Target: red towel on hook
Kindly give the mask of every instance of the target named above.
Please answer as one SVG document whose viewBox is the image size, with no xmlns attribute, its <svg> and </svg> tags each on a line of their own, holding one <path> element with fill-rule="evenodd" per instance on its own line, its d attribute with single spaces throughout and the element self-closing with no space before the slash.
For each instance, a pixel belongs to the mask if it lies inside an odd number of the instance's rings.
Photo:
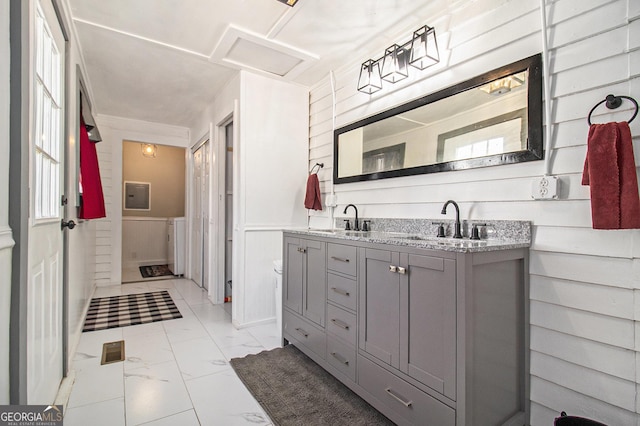
<svg viewBox="0 0 640 426">
<path fill-rule="evenodd" d="M 590 185 L 593 229 L 633 229 L 640 228 L 640 201 L 631 133 L 627 122 L 614 123 L 594 124 L 590 126 L 587 144 L 588 146 L 582 180 L 582 185 Z"/>
<path fill-rule="evenodd" d="M 308 209 L 318 210 L 322 210 L 321 196 L 318 177 L 316 173 L 312 173 L 308 178 L 306 188 L 306 193 L 304 205 Z"/>
<path fill-rule="evenodd" d="M 106 217 L 106 213 L 96 148 L 95 143 L 90 141 L 83 119 L 81 119 L 80 128 L 80 179 L 82 190 L 82 200 L 78 217 L 82 219 L 93 219 Z"/>
</svg>

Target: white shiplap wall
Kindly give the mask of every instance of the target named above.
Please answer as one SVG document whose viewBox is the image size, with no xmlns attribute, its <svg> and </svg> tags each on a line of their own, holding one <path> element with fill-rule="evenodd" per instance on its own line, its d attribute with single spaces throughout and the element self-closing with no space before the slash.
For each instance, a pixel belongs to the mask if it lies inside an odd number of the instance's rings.
<svg viewBox="0 0 640 426">
<path fill-rule="evenodd" d="M 114 149 L 118 149 L 121 146 L 115 141 L 111 141 L 108 137 L 110 129 L 104 129 L 99 123 L 99 127 L 103 140 L 101 143 L 96 144 L 97 153 L 99 162 L 100 174 L 105 204 L 106 217 L 95 221 L 96 234 L 95 253 L 95 281 L 97 287 L 118 284 L 120 284 L 112 280 L 112 271 L 114 267 L 112 260 L 117 255 L 112 250 L 114 227 L 114 216 L 118 211 L 113 202 L 113 162 L 112 157 Z"/>
<path fill-rule="evenodd" d="M 547 2 L 552 98 L 552 173 L 561 179 L 561 201 L 532 201 L 530 195 L 532 178 L 544 174 L 542 162 L 339 185 L 334 187 L 339 202 L 334 214 L 339 217 L 346 203 L 356 203 L 362 217 L 439 218 L 443 202 L 451 198 L 459 202 L 463 216 L 470 219 L 513 219 L 533 221 L 533 238 L 530 267 L 531 333 L 531 425 L 550 425 L 561 410 L 594 418 L 611 425 L 640 425 L 638 389 L 640 378 L 640 293 L 640 231 L 592 231 L 588 188 L 580 185 L 588 127 L 585 119 L 591 107 L 611 93 L 640 97 L 640 0 L 558 0 Z M 465 2 L 449 2 L 449 9 L 413 18 L 436 26 L 442 63 L 370 96 L 355 91 L 360 63 L 368 57 L 354 57 L 354 62 L 335 71 L 336 95 L 336 128 L 490 70 L 542 51 L 539 0 L 478 0 Z M 311 89 L 309 167 L 320 161 L 326 165 L 319 173 L 323 193 L 330 193 L 333 161 L 332 114 L 332 93 L 329 77 Z M 612 113 L 601 107 L 595 122 L 627 120 L 633 113 L 626 107 Z M 310 212 L 311 227 L 330 227 L 331 211 Z M 632 123 L 636 161 L 640 165 L 640 118 Z M 385 45 L 371 45 L 372 51 L 384 52 Z M 405 28 L 406 38 L 418 26 Z"/>
</svg>

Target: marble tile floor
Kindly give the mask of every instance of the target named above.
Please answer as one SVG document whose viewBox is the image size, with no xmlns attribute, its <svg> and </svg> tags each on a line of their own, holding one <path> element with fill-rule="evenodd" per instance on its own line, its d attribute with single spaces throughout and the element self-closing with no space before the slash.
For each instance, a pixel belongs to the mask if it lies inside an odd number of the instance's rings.
<svg viewBox="0 0 640 426">
<path fill-rule="evenodd" d="M 175 425 L 187 426 L 196 425 L 271 425 L 271 420 L 241 382 L 230 365 L 228 360 L 280 346 L 280 339 L 275 323 L 238 330 L 232 326 L 228 306 L 213 305 L 199 287 L 188 279 L 175 279 L 97 288 L 94 298 L 167 289 L 184 317 L 180 319 L 86 333 L 82 334 L 73 363 L 75 378 L 64 417 L 64 426 L 87 425 L 147 425 L 152 426 Z M 125 340 L 125 361 L 106 365 L 100 365 L 103 342 Z"/>
</svg>

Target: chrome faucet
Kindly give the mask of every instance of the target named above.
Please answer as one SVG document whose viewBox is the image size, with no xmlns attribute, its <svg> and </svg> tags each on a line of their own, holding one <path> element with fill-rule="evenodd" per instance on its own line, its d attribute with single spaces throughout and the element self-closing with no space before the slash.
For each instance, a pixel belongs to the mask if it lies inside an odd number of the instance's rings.
<svg viewBox="0 0 640 426">
<path fill-rule="evenodd" d="M 454 238 L 462 238 L 460 217 L 459 208 L 458 204 L 454 201 L 452 200 L 448 200 L 444 205 L 442 209 L 441 214 L 445 215 L 446 213 L 447 208 L 449 204 L 453 204 L 455 208 L 456 211 L 455 230 L 453 237 Z"/>
<path fill-rule="evenodd" d="M 354 204 L 350 204 L 346 206 L 343 212 L 343 214 L 346 214 L 349 207 L 353 207 L 353 208 L 355 211 L 355 215 L 354 228 L 352 228 L 356 231 L 358 231 L 360 230 L 358 218 L 358 212 L 357 208 Z"/>
</svg>

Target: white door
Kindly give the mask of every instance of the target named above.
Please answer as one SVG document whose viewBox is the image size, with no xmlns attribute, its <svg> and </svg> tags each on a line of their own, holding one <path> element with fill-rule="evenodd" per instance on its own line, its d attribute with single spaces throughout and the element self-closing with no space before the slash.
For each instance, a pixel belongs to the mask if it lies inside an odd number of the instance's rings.
<svg viewBox="0 0 640 426">
<path fill-rule="evenodd" d="M 203 269 L 203 219 L 202 210 L 204 185 L 203 184 L 204 150 L 201 148 L 194 152 L 193 156 L 194 160 L 193 177 L 193 192 L 194 196 L 193 207 L 193 222 L 192 227 L 193 231 L 191 257 L 192 272 L 191 277 L 194 282 L 202 287 Z"/>
<path fill-rule="evenodd" d="M 28 265 L 27 372 L 27 400 L 29 404 L 53 404 L 62 377 L 63 351 L 62 306 L 63 302 L 62 287 L 63 241 L 61 228 L 62 212 L 61 193 L 64 169 L 63 161 L 64 155 L 63 125 L 65 115 L 64 106 L 64 39 L 50 0 L 37 0 L 36 4 L 33 55 L 32 96 L 31 120 L 32 134 L 30 145 L 30 212 L 28 254 Z"/>
</svg>

